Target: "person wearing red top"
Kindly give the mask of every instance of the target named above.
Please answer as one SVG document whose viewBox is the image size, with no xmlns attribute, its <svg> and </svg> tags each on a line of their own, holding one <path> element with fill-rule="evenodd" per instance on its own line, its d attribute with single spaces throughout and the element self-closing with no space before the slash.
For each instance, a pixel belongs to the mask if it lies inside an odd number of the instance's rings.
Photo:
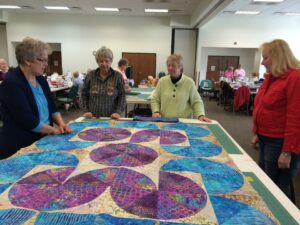
<svg viewBox="0 0 300 225">
<path fill-rule="evenodd" d="M 262 45 L 262 65 L 264 65 L 268 74 L 259 90 L 255 99 L 253 115 L 253 131 L 254 135 L 251 143 L 255 146 L 258 141 L 260 150 L 259 164 L 266 173 L 289 198 L 294 201 L 294 196 L 293 191 L 292 180 L 300 166 L 300 82 L 300 62 L 293 54 L 288 44 L 283 40 L 278 39 Z"/>
</svg>

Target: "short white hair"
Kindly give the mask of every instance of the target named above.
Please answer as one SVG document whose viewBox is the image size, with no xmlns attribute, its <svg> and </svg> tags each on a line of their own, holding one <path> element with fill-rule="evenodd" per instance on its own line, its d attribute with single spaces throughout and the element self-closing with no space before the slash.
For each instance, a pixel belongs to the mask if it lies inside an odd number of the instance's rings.
<svg viewBox="0 0 300 225">
<path fill-rule="evenodd" d="M 97 62 L 101 59 L 99 58 L 109 58 L 112 62 L 113 60 L 113 54 L 112 50 L 104 46 L 103 46 L 99 49 L 98 49 L 95 55 L 95 58 Z"/>
</svg>

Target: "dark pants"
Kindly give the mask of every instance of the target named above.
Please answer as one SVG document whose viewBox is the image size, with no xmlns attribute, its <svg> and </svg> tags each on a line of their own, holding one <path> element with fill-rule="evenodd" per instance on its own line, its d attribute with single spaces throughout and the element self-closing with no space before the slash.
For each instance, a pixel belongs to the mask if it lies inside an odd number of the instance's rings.
<svg viewBox="0 0 300 225">
<path fill-rule="evenodd" d="M 291 158 L 290 169 L 282 169 L 278 168 L 278 160 L 282 150 L 283 140 L 282 138 L 272 138 L 260 135 L 258 135 L 260 149 L 259 162 L 260 166 L 265 172 L 282 191 L 294 202 L 295 201 L 294 196 L 292 179 L 295 177 L 300 165 L 300 154 L 296 154 L 292 153 Z"/>
</svg>

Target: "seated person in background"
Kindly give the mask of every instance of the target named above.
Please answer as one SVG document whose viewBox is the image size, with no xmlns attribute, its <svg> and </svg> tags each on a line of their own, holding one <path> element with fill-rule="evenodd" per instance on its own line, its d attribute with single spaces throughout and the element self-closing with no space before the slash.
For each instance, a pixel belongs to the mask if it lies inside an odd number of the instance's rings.
<svg viewBox="0 0 300 225">
<path fill-rule="evenodd" d="M 156 87 L 157 83 L 157 80 L 152 77 L 154 76 L 148 76 L 147 81 L 147 86 L 152 87 Z"/>
<path fill-rule="evenodd" d="M 87 118 L 98 117 L 110 117 L 113 119 L 119 119 L 122 112 L 124 111 L 126 103 L 126 96 L 124 86 L 124 81 L 121 74 L 111 68 L 111 66 L 113 59 L 113 54 L 110 49 L 105 47 L 101 47 L 95 54 L 95 58 L 97 63 L 99 67 L 88 74 L 85 79 L 81 95 L 83 107 L 87 112 L 82 115 Z"/>
<path fill-rule="evenodd" d="M 130 92 L 130 88 L 129 81 L 126 75 L 126 69 L 128 66 L 128 60 L 125 58 L 123 58 L 119 60 L 118 65 L 114 70 L 122 74 L 123 80 L 124 78 L 124 83 L 125 91 L 126 93 Z"/>
<path fill-rule="evenodd" d="M 259 81 L 261 83 L 265 82 L 263 81 L 270 75 L 268 73 L 264 73 L 263 76 L 263 78 L 260 78 Z"/>
<path fill-rule="evenodd" d="M 19 66 L 13 71 L 8 73 L 5 79 L 1 85 L 1 113 L 3 121 L 3 125 L 2 132 L 0 136 L 0 159 L 7 158 L 16 152 L 21 148 L 28 146 L 42 137 L 48 134 L 59 134 L 72 132 L 69 126 L 65 124 L 63 118 L 57 110 L 53 100 L 47 80 L 42 75 L 48 64 L 48 55 L 51 51 L 49 45 L 39 40 L 33 39 L 28 37 L 16 46 L 16 56 Z M 54 122 L 58 127 L 52 127 Z"/>
<path fill-rule="evenodd" d="M 158 78 L 160 79 L 165 76 L 166 76 L 165 72 L 161 71 L 160 73 L 159 71 Z"/>
<path fill-rule="evenodd" d="M 80 76 L 78 71 L 74 71 L 76 72 L 73 72 L 73 77 L 72 79 L 73 85 L 77 85 L 78 87 L 78 96 L 80 96 L 83 85 L 83 80 Z"/>
<path fill-rule="evenodd" d="M 8 72 L 12 72 L 15 68 L 16 67 L 11 66 L 8 68 Z"/>
<path fill-rule="evenodd" d="M 241 67 L 241 64 L 239 64 L 237 69 L 234 70 L 234 79 L 237 80 L 243 80 L 245 78 L 246 74 L 245 70 Z"/>
<path fill-rule="evenodd" d="M 68 71 L 66 74 L 61 76 L 63 79 L 64 80 L 60 80 L 59 75 L 56 77 L 57 78 L 55 79 L 61 83 L 62 81 L 64 86 L 72 87 L 73 83 L 73 76 L 72 72 Z"/>
<path fill-rule="evenodd" d="M 252 77 L 251 76 L 251 81 L 254 82 L 259 80 L 258 73 L 253 72 L 251 75 Z"/>
<path fill-rule="evenodd" d="M 186 118 L 190 118 L 193 116 L 202 121 L 210 122 L 211 120 L 205 117 L 204 105 L 193 80 L 182 73 L 183 64 L 183 60 L 181 55 L 173 54 L 175 55 L 170 55 L 167 59 L 167 67 L 169 75 L 166 76 L 160 79 L 152 97 L 151 102 L 151 106 L 153 117 L 167 117 Z"/>
<path fill-rule="evenodd" d="M 6 75 L 6 72 L 7 74 L 9 68 L 7 63 L 5 59 L 1 58 L 0 59 L 0 81 L 4 80 L 4 79 Z"/>
<path fill-rule="evenodd" d="M 224 77 L 230 79 L 230 81 L 232 81 L 234 77 L 234 75 L 233 66 L 230 66 L 224 73 Z"/>
</svg>

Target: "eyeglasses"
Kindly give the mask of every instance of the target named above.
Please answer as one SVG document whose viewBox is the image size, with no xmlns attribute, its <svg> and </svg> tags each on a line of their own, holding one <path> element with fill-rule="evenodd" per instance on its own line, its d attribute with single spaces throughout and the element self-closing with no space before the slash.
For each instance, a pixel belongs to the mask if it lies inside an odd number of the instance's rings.
<svg viewBox="0 0 300 225">
<path fill-rule="evenodd" d="M 48 59 L 36 58 L 36 60 L 40 62 L 45 64 L 48 63 Z"/>
</svg>

